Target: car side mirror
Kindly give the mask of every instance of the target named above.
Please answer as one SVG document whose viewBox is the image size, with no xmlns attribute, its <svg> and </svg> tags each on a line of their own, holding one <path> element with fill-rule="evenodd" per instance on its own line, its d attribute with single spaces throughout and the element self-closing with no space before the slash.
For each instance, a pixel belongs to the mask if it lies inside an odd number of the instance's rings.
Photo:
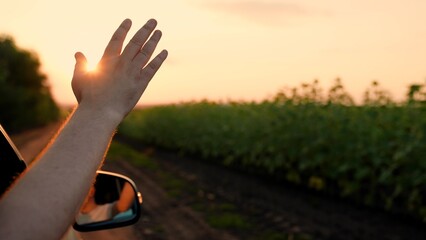
<svg viewBox="0 0 426 240">
<path fill-rule="evenodd" d="M 74 225 L 74 229 L 81 232 L 94 231 L 113 228 L 121 227 L 133 224 L 137 222 L 141 214 L 142 195 L 137 189 L 133 181 L 127 177 L 119 174 L 103 171 L 97 171 L 96 180 L 76 217 L 76 221 Z"/>
</svg>

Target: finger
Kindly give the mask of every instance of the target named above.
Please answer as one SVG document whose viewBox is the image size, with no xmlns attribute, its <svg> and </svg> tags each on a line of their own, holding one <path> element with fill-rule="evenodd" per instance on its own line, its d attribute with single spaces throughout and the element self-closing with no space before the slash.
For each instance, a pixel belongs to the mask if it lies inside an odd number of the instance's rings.
<svg viewBox="0 0 426 240">
<path fill-rule="evenodd" d="M 146 44 L 145 44 L 135 57 L 133 61 L 135 68 L 139 70 L 142 67 L 148 62 L 152 55 L 157 45 L 160 40 L 162 35 L 161 31 L 157 30 L 153 34 Z"/>
<path fill-rule="evenodd" d="M 123 43 L 128 32 L 132 24 L 131 20 L 129 19 L 125 19 L 114 33 L 104 52 L 102 59 L 111 57 L 118 56 L 121 54 Z"/>
<path fill-rule="evenodd" d="M 74 71 L 74 75 L 78 75 L 87 71 L 87 60 L 83 53 L 79 52 L 78 52 L 74 55 L 76 62 Z"/>
<path fill-rule="evenodd" d="M 164 50 L 158 54 L 146 67 L 141 70 L 142 79 L 144 83 L 148 84 L 162 64 L 165 60 L 167 58 L 168 54 L 167 50 Z"/>
<path fill-rule="evenodd" d="M 124 60 L 131 61 L 139 51 L 144 44 L 147 40 L 152 32 L 155 28 L 157 24 L 156 20 L 152 19 L 151 19 L 140 29 L 139 29 L 133 37 L 125 48 L 122 54 L 122 57 Z"/>
</svg>

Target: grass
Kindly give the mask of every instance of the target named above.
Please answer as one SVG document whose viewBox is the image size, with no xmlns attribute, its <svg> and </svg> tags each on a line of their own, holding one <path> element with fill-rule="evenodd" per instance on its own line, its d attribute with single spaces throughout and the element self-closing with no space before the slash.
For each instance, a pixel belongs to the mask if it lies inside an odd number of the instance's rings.
<svg viewBox="0 0 426 240">
<path fill-rule="evenodd" d="M 106 158 L 111 161 L 118 160 L 125 160 L 130 162 L 134 165 L 138 167 L 142 167 L 147 169 L 150 170 L 158 170 L 159 168 L 158 164 L 146 155 L 139 152 L 135 150 L 129 146 L 118 142 L 116 141 L 112 141 L 111 145 Z"/>
<path fill-rule="evenodd" d="M 210 212 L 207 216 L 207 221 L 209 225 L 215 228 L 221 229 L 234 230 L 246 230 L 251 227 L 251 225 L 244 216 L 235 212 L 220 212 L 216 213 L 214 212 Z"/>
<path fill-rule="evenodd" d="M 181 179 L 178 178 L 167 172 L 163 171 L 159 171 L 158 174 L 161 186 L 165 189 L 169 196 L 173 198 L 177 198 L 181 196 L 185 190 L 186 187 L 187 189 L 188 184 Z"/>
</svg>

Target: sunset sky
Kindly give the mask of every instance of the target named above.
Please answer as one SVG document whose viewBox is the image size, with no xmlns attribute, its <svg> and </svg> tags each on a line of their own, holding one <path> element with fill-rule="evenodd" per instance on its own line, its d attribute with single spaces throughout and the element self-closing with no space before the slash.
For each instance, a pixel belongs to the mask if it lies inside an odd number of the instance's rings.
<svg viewBox="0 0 426 240">
<path fill-rule="evenodd" d="M 43 66 L 43 72 L 47 74 L 55 99 L 62 104 L 71 104 L 75 102 L 70 85 L 74 63 L 74 52 L 80 51 L 84 52 L 92 64 L 98 61 L 111 35 L 124 18 L 130 18 L 134 23 L 129 35 L 131 35 L 150 18 L 156 18 L 164 35 L 158 49 L 168 49 L 169 57 L 148 88 L 140 103 L 150 104 L 169 103 L 207 98 L 213 100 L 260 100 L 275 94 L 280 88 L 297 86 L 301 83 L 319 79 L 322 86 L 327 89 L 336 77 L 342 78 L 344 86 L 356 99 L 360 99 L 363 92 L 373 80 L 378 80 L 385 89 L 389 90 L 396 100 L 403 98 L 410 83 L 424 83 L 426 78 L 426 0 L 346 0 L 322 0 L 318 1 L 298 0 L 246 0 L 215 0 L 95 1 L 8 0 L 2 3 L 0 9 L 0 33 L 11 35 L 21 48 L 34 50 L 39 56 Z"/>
</svg>

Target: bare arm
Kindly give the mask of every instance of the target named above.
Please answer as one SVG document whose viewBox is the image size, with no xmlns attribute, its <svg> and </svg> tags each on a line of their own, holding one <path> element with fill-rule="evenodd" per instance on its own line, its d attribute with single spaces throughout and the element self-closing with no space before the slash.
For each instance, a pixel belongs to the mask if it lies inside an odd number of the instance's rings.
<svg viewBox="0 0 426 240">
<path fill-rule="evenodd" d="M 120 197 L 115 206 L 118 213 L 126 211 L 130 208 L 132 203 L 134 202 L 135 196 L 134 190 L 130 184 L 126 182 L 123 187 L 123 189 L 120 194 Z"/>
<path fill-rule="evenodd" d="M 156 31 L 150 36 L 156 26 L 156 20 L 151 20 L 137 32 L 122 52 L 123 42 L 131 25 L 131 20 L 124 20 L 111 39 L 99 64 L 97 72 L 89 73 L 85 70 L 85 56 L 81 53 L 76 53 L 76 63 L 72 85 L 74 93 L 79 103 L 72 115 L 65 124 L 55 140 L 41 158 L 31 166 L 3 198 L 0 203 L 0 239 L 59 239 L 72 223 L 84 198 L 88 192 L 96 171 L 100 166 L 113 134 L 117 126 L 122 120 L 134 107 L 153 76 L 167 56 L 167 52 L 163 51 L 150 62 L 148 62 L 161 36 L 161 32 Z"/>
</svg>

